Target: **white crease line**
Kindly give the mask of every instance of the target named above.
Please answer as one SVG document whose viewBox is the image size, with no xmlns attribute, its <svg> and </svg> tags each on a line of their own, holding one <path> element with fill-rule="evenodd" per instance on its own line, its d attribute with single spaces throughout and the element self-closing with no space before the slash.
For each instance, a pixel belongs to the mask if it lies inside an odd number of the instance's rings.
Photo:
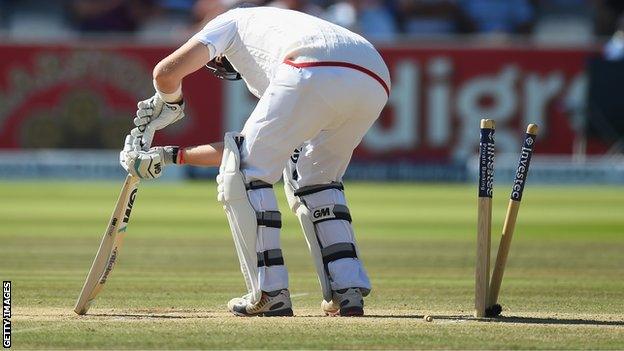
<svg viewBox="0 0 624 351">
<path fill-rule="evenodd" d="M 444 319 L 437 319 L 436 321 L 435 316 L 432 322 L 438 324 L 453 324 L 466 323 L 469 321 L 465 319 L 446 320 Z"/>
</svg>

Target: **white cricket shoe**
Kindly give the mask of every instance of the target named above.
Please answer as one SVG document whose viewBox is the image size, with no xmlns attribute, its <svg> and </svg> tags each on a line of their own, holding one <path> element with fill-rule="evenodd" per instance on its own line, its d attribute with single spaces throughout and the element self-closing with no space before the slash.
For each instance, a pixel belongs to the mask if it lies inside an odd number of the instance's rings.
<svg viewBox="0 0 624 351">
<path fill-rule="evenodd" d="M 262 292 L 261 298 L 256 304 L 252 304 L 250 300 L 250 293 L 240 298 L 233 298 L 228 303 L 228 308 L 234 315 L 241 316 L 263 316 L 267 317 L 272 316 L 293 316 L 292 305 L 288 288 L 271 292 Z"/>
<path fill-rule="evenodd" d="M 321 307 L 327 316 L 364 316 L 364 305 L 362 293 L 359 288 L 347 288 L 334 291 L 332 301 L 328 302 L 322 299 Z"/>
</svg>

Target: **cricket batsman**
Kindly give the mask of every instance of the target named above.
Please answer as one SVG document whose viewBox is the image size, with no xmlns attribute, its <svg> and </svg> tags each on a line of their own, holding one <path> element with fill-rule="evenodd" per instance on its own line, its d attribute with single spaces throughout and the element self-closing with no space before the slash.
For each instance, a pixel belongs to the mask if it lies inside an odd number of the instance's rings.
<svg viewBox="0 0 624 351">
<path fill-rule="evenodd" d="M 360 316 L 364 314 L 363 297 L 369 294 L 371 286 L 355 241 L 350 214 L 341 180 L 354 150 L 381 112 L 389 97 L 390 81 L 388 69 L 376 49 L 364 38 L 344 28 L 300 12 L 268 7 L 249 7 L 232 9 L 215 18 L 177 50 L 157 64 L 153 71 L 155 96 L 139 102 L 134 122 L 136 127 L 128 137 L 120 158 L 121 165 L 131 174 L 144 179 L 158 178 L 167 165 L 219 166 L 218 197 L 225 210 L 248 291 L 247 295 L 229 300 L 228 309 L 237 316 L 293 316 L 288 286 L 288 276 L 280 244 L 281 215 L 278 208 L 273 186 L 282 176 L 289 205 L 299 220 L 315 264 L 323 294 L 322 308 L 327 315 Z M 242 79 L 259 101 L 240 132 L 226 132 L 223 142 L 184 148 L 172 146 L 148 148 L 154 132 L 184 118 L 183 78 L 205 66 L 219 78 L 230 80 Z"/>
</svg>

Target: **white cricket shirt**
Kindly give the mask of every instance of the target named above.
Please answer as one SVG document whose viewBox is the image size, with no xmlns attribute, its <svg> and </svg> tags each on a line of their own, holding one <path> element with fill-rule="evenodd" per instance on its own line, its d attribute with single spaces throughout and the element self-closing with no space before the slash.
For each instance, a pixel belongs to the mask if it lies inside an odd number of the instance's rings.
<svg viewBox="0 0 624 351">
<path fill-rule="evenodd" d="M 258 97 L 262 95 L 268 86 L 277 67 L 287 59 L 296 63 L 321 62 L 343 62 L 361 67 L 374 73 L 389 86 L 390 82 L 389 73 L 385 64 L 376 49 L 363 37 L 344 28 L 316 17 L 295 11 L 269 7 L 255 7 L 234 9 L 226 12 L 211 21 L 193 37 L 208 47 L 210 51 L 210 59 L 224 55 L 242 76 L 252 94 Z"/>
</svg>

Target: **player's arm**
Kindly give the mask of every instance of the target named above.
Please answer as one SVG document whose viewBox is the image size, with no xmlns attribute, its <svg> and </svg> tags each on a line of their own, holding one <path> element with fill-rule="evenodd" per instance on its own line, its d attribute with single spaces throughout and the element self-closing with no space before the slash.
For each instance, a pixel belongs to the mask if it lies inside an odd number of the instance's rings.
<svg viewBox="0 0 624 351">
<path fill-rule="evenodd" d="M 148 145 L 154 132 L 167 126 L 184 117 L 184 103 L 182 89 L 182 82 L 185 77 L 200 69 L 216 57 L 223 54 L 230 46 L 236 34 L 236 26 L 234 20 L 227 14 L 216 18 L 208 24 L 205 28 L 190 39 L 183 45 L 158 63 L 153 70 L 153 82 L 156 93 L 152 98 L 139 102 L 137 114 L 134 122 L 140 132 L 144 133 L 143 145 Z"/>
<path fill-rule="evenodd" d="M 187 164 L 199 166 L 219 166 L 223 147 L 221 143 L 210 144 L 182 149 L 177 147 L 155 147 L 145 151 L 145 145 L 149 145 L 154 132 L 184 117 L 184 107 L 181 84 L 184 77 L 203 67 L 210 60 L 211 50 L 203 43 L 193 38 L 170 55 L 157 64 L 153 71 L 154 85 L 157 94 L 150 99 L 139 102 L 137 116 L 134 121 L 137 128 L 127 137 L 124 149 L 120 154 L 120 163 L 130 174 L 143 178 L 156 178 L 160 176 L 164 167 L 171 164 Z"/>
<path fill-rule="evenodd" d="M 153 70 L 153 82 L 156 93 L 153 97 L 139 102 L 134 123 L 140 132 L 145 133 L 141 145 L 149 145 L 154 132 L 163 128 L 179 120 L 184 117 L 184 104 L 182 90 L 182 80 L 188 75 L 202 68 L 211 58 L 210 48 L 193 38 L 158 63 Z"/>
<path fill-rule="evenodd" d="M 223 142 L 219 142 L 208 144 L 183 148 L 174 146 L 154 147 L 147 151 L 136 151 L 136 139 L 130 134 L 126 139 L 124 150 L 120 154 L 120 163 L 129 173 L 142 179 L 150 179 L 160 177 L 164 168 L 169 165 L 188 165 L 206 167 L 218 167 L 221 162 L 223 151 Z"/>
<path fill-rule="evenodd" d="M 172 103 L 178 102 L 182 100 L 182 92 L 181 87 L 183 78 L 192 73 L 198 70 L 211 60 L 211 54 L 209 48 L 202 43 L 192 38 L 171 54 L 159 62 L 155 67 L 153 71 L 154 86 L 157 92 L 159 92 L 164 101 Z"/>
<path fill-rule="evenodd" d="M 180 148 L 179 155 L 182 159 L 182 163 L 195 166 L 212 167 L 219 167 L 222 158 L 223 148 L 223 142 L 218 142 L 209 144 Z M 178 157 L 178 161 L 180 161 L 180 157 Z"/>
<path fill-rule="evenodd" d="M 222 143 L 209 144 L 185 148 L 180 148 L 171 146 L 147 148 L 155 131 L 160 129 L 184 117 L 184 103 L 182 91 L 182 82 L 185 77 L 198 70 L 217 56 L 221 55 L 228 49 L 237 33 L 235 23 L 230 14 L 227 13 L 216 18 L 186 43 L 158 63 L 153 70 L 153 79 L 156 93 L 152 98 L 139 102 L 137 114 L 134 122 L 137 127 L 126 138 L 124 148 L 120 154 L 120 163 L 130 174 L 143 178 L 158 178 L 162 173 L 162 167 L 171 164 L 188 164 L 198 166 L 219 166 L 223 148 Z"/>
</svg>

